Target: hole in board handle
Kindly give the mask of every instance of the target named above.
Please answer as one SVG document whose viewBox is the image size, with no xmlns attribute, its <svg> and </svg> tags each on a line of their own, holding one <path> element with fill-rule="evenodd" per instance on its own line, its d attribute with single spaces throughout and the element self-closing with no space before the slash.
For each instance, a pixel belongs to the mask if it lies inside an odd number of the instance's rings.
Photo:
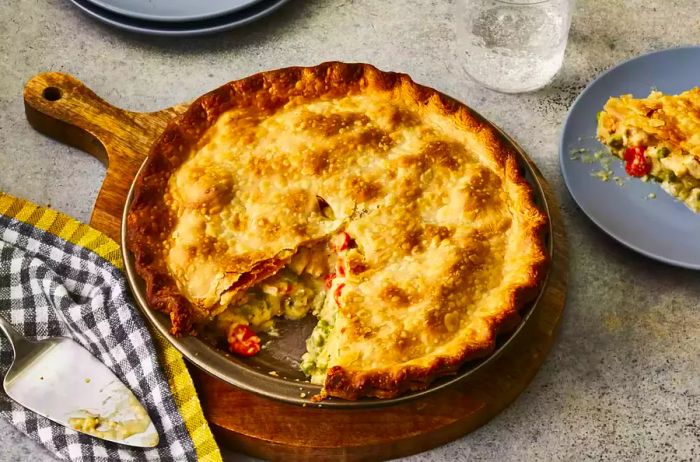
<svg viewBox="0 0 700 462">
<path fill-rule="evenodd" d="M 62 93 L 60 89 L 55 87 L 48 87 L 44 89 L 42 94 L 43 98 L 49 101 L 56 101 L 60 99 L 62 95 Z"/>
</svg>

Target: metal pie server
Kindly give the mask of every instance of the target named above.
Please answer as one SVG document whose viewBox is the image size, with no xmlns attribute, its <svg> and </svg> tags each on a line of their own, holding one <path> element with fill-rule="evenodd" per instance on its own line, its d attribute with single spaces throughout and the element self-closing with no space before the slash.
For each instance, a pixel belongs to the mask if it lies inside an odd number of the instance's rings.
<svg viewBox="0 0 700 462">
<path fill-rule="evenodd" d="M 4 389 L 8 396 L 21 405 L 57 423 L 83 433 L 117 443 L 139 447 L 155 447 L 159 441 L 159 436 L 145 409 L 128 388 L 102 363 L 75 341 L 64 337 L 49 338 L 39 341 L 29 341 L 18 332 L 0 315 L 0 329 L 10 341 L 15 357 L 4 379 Z"/>
</svg>

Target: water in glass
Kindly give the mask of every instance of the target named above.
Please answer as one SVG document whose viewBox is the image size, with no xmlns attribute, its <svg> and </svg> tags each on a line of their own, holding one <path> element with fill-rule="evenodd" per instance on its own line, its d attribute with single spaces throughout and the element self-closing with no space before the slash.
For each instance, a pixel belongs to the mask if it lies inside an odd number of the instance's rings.
<svg viewBox="0 0 700 462">
<path fill-rule="evenodd" d="M 490 88 L 505 92 L 520 92 L 531 91 L 542 87 L 551 81 L 562 65 L 570 22 L 571 0 L 457 0 L 457 10 L 456 14 L 458 43 L 466 72 L 476 81 Z"/>
</svg>

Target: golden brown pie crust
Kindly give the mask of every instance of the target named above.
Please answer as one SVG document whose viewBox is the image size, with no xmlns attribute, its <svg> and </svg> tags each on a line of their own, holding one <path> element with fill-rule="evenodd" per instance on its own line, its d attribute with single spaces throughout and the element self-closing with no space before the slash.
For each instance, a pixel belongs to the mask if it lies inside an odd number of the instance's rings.
<svg viewBox="0 0 700 462">
<path fill-rule="evenodd" d="M 546 227 L 546 216 L 532 203 L 531 190 L 519 171 L 515 154 L 506 140 L 466 106 L 434 90 L 417 84 L 404 74 L 383 72 L 370 65 L 332 62 L 309 68 L 295 67 L 260 73 L 225 85 L 197 99 L 184 114 L 171 123 L 155 143 L 135 185 L 134 198 L 127 219 L 128 246 L 134 255 L 137 271 L 146 282 L 148 300 L 151 308 L 170 314 L 173 335 L 195 334 L 194 325 L 212 315 L 211 304 L 190 302 L 168 268 L 168 254 L 174 245 L 171 237 L 180 218 L 174 209 L 172 178 L 184 163 L 210 142 L 211 130 L 223 114 L 234 111 L 265 117 L 289 107 L 332 101 L 355 95 L 372 95 L 419 109 L 427 116 L 434 115 L 449 119 L 459 129 L 469 133 L 478 141 L 481 159 L 489 162 L 487 167 L 477 171 L 469 186 L 473 198 L 468 213 L 477 220 L 481 210 L 487 210 L 491 199 L 488 185 L 480 189 L 482 183 L 500 185 L 498 205 L 510 214 L 502 228 L 486 229 L 485 234 L 477 234 L 465 246 L 480 244 L 479 239 L 489 240 L 489 235 L 508 234 L 506 245 L 517 246 L 517 262 L 505 262 L 499 270 L 510 283 L 499 288 L 498 303 L 468 326 L 469 331 L 461 343 L 446 353 L 426 355 L 425 362 L 408 361 L 384 367 L 381 355 L 366 368 L 333 366 L 328 369 L 323 395 L 353 399 L 368 396 L 387 398 L 412 390 L 425 389 L 435 377 L 453 373 L 466 361 L 488 355 L 494 348 L 496 335 L 514 324 L 523 305 L 535 297 L 546 272 L 547 262 L 542 236 Z M 285 255 L 253 256 L 249 253 L 240 255 L 230 263 L 231 282 L 224 290 L 228 294 L 247 288 L 279 270 L 285 263 Z M 462 160 L 442 141 L 427 146 L 421 158 L 406 156 L 400 162 L 425 164 L 424 169 L 444 168 L 446 172 L 456 171 Z M 358 203 L 369 203 L 382 193 L 382 182 L 368 182 L 360 177 L 349 179 L 346 188 Z M 326 119 L 314 121 L 311 116 L 309 124 L 319 137 L 330 136 L 363 121 Z M 453 262 L 447 277 L 458 279 L 481 265 L 489 265 L 469 255 L 466 249 L 464 259 Z M 365 130 L 355 144 L 369 143 L 376 147 L 374 156 L 392 141 L 384 132 Z M 399 305 L 409 305 L 410 296 L 390 284 L 378 296 Z M 420 232 L 424 239 L 450 240 L 450 229 L 425 224 Z M 444 332 L 448 317 L 438 308 L 436 318 L 426 317 L 426 329 Z M 309 163 L 310 174 L 328 168 L 327 158 L 316 156 Z M 398 111 L 392 115 L 399 126 L 410 126 L 412 114 Z M 220 190 L 207 188 L 201 194 L 230 197 L 229 185 Z M 202 242 L 212 255 L 217 252 L 217 242 Z M 405 237 L 408 254 L 415 236 L 408 232 Z M 403 196 L 408 201 L 416 200 L 409 187 Z M 444 300 L 454 305 L 449 293 L 443 293 Z M 508 278 L 507 271 L 515 271 L 517 277 Z M 357 294 L 350 293 L 347 297 L 350 304 Z M 441 333 L 431 338 L 438 344 Z M 458 329 L 467 329 L 464 319 Z M 438 289 L 446 291 L 444 283 Z"/>
<path fill-rule="evenodd" d="M 598 136 L 601 141 L 608 143 L 611 136 L 616 134 L 620 136 L 625 135 L 625 131 L 638 133 L 642 136 L 638 143 L 647 146 L 658 144 L 665 144 L 680 152 L 684 152 L 700 161 L 700 97 L 700 86 L 676 95 L 666 95 L 658 91 L 654 91 L 646 98 L 635 98 L 631 95 L 623 95 L 619 97 L 611 97 L 606 103 L 600 115 L 598 126 Z"/>
</svg>

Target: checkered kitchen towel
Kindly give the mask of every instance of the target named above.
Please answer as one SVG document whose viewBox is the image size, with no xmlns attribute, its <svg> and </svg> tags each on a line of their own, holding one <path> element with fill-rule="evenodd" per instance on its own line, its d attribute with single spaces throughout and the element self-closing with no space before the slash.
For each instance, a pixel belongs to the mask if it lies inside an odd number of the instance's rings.
<svg viewBox="0 0 700 462">
<path fill-rule="evenodd" d="M 60 458 L 79 461 L 220 461 L 221 457 L 205 420 L 190 377 L 178 352 L 161 335 L 151 335 L 144 321 L 131 301 L 120 269 L 122 265 L 118 245 L 102 234 L 61 214 L 0 193 L 0 312 L 26 337 L 70 336 L 82 344 L 122 379 L 146 407 L 160 435 L 160 446 L 150 449 L 137 449 L 105 442 L 60 426 L 19 406 L 0 391 L 0 415 L 30 437 L 38 441 Z M 9 342 L 0 334 L 0 377 L 4 376 L 13 358 Z M 60 310 L 70 328 L 55 313 Z"/>
</svg>

